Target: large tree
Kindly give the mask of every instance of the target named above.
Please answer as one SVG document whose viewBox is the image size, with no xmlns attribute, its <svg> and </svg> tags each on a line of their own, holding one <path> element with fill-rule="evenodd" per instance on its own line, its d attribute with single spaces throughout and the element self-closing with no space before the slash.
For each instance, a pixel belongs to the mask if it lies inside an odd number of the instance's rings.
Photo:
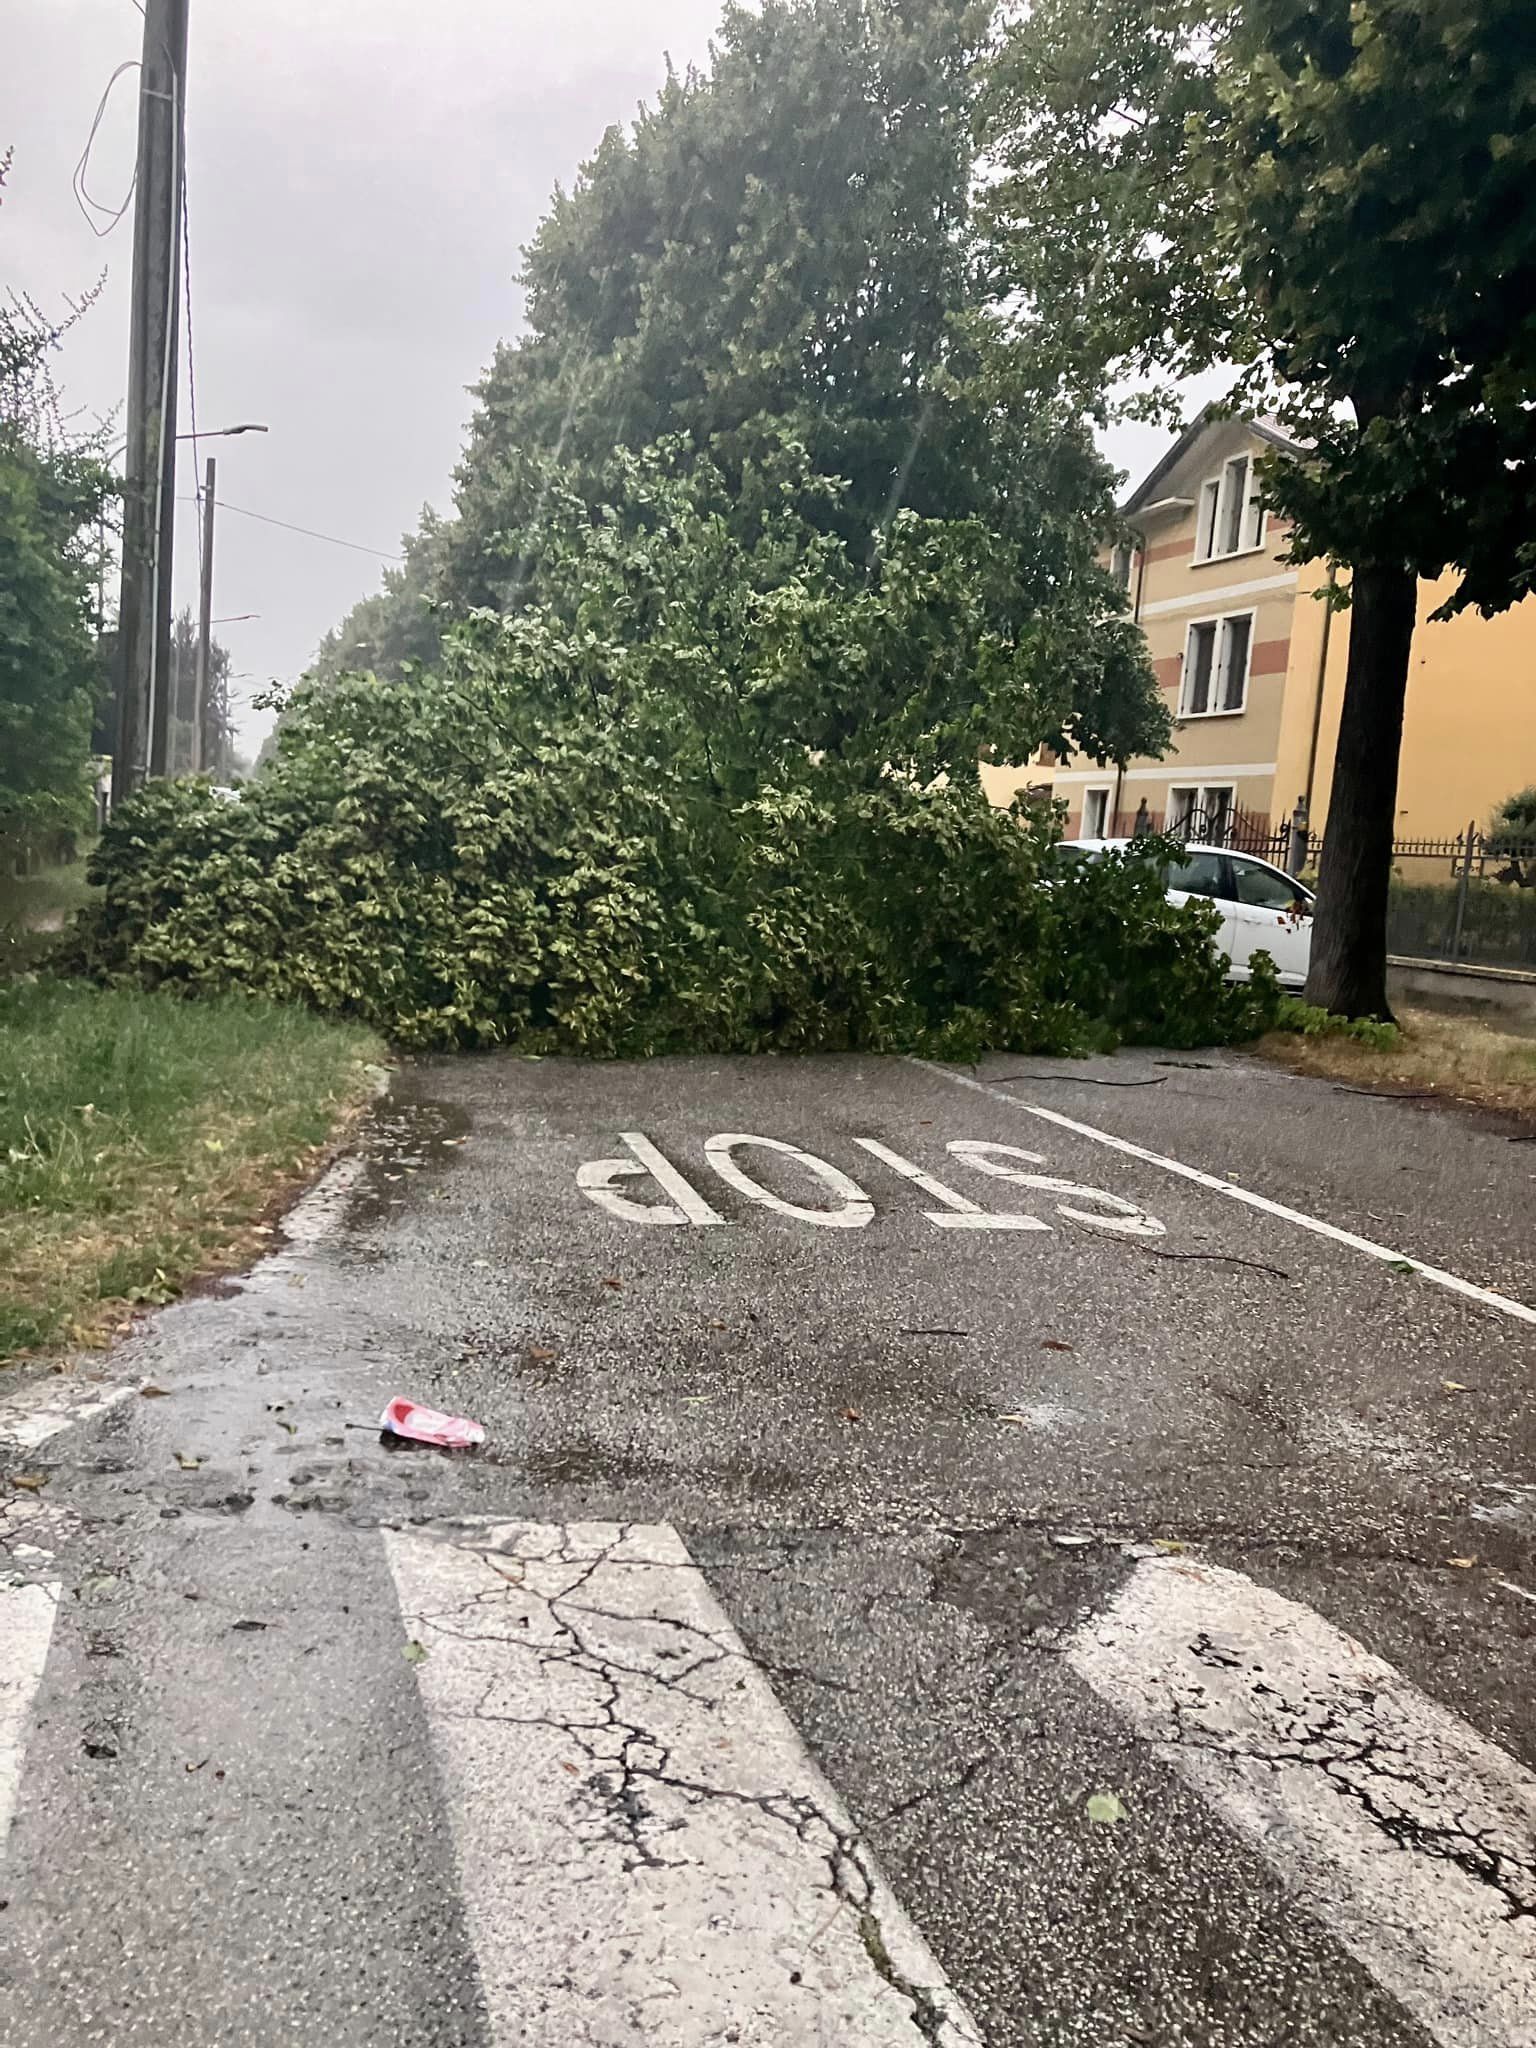
<svg viewBox="0 0 1536 2048">
<path fill-rule="evenodd" d="M 1419 579 L 1459 572 L 1447 610 L 1506 608 L 1532 588 L 1536 554 L 1536 17 L 1528 0 L 1037 0 L 1011 31 L 994 76 L 993 141 L 999 175 L 990 193 L 997 289 L 1017 300 L 1020 347 L 1098 411 L 1111 380 L 1185 375 L 1223 363 L 1234 366 L 1233 403 L 1276 413 L 1307 450 L 1267 462 L 1266 493 L 1293 525 L 1295 558 L 1324 554 L 1346 567 L 1352 614 L 1348 667 L 1323 860 L 1309 995 L 1346 1015 L 1386 1014 L 1385 931 L 1399 745 Z"/>
<path fill-rule="evenodd" d="M 606 519 L 614 501 L 614 452 L 667 443 L 672 466 L 695 461 L 726 484 L 721 517 L 748 547 L 762 525 L 761 480 L 787 448 L 803 451 L 801 512 L 874 576 L 885 533 L 903 508 L 931 520 L 972 521 L 1023 564 L 1008 610 L 1027 602 L 1048 618 L 1095 735 L 1118 759 L 1131 744 L 1160 748 L 1167 730 L 1144 670 L 1117 629 L 1120 604 L 1094 560 L 1111 509 L 1109 477 L 1083 424 L 1001 344 L 974 231 L 975 129 L 991 11 L 987 0 L 771 0 L 759 10 L 728 6 L 708 72 L 673 76 L 629 132 L 611 129 L 569 193 L 559 192 L 526 253 L 527 332 L 499 349 L 483 381 L 458 477 L 454 519 L 424 526 L 381 595 L 360 605 L 321 651 L 320 676 L 360 663 L 394 674 L 408 658 L 429 659 L 439 631 L 475 606 L 507 612 L 547 595 L 540 574 L 554 502 Z M 1022 758 L 1027 735 L 1021 728 L 986 735 L 1007 758 Z"/>
</svg>

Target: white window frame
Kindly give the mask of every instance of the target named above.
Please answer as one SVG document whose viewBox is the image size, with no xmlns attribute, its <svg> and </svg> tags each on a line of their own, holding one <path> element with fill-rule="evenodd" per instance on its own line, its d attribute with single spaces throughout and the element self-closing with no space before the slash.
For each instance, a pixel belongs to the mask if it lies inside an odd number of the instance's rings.
<svg viewBox="0 0 1536 2048">
<path fill-rule="evenodd" d="M 1246 711 L 1256 627 L 1256 611 L 1249 609 L 1198 618 L 1188 622 L 1180 675 L 1177 717 L 1180 721 L 1241 715 Z M 1204 711 L 1186 708 L 1194 670 L 1192 656 L 1195 634 L 1201 627 L 1213 627 L 1215 631 L 1209 701 Z M 1232 704 L 1222 702 L 1228 693 L 1230 654 L 1230 626 L 1238 620 L 1247 620 L 1248 627 L 1242 677 L 1237 702 Z"/>
<path fill-rule="evenodd" d="M 1252 454 L 1239 454 L 1227 459 L 1218 473 L 1202 482 L 1197 498 L 1197 522 L 1194 561 L 1200 563 L 1226 560 L 1263 550 L 1267 515 L 1260 501 Z M 1220 545 L 1221 537 L 1231 518 L 1234 491 L 1243 494 L 1238 514 L 1237 544 L 1231 548 Z"/>
<path fill-rule="evenodd" d="M 1113 784 L 1086 786 L 1082 793 L 1082 808 L 1080 818 L 1080 836 L 1086 839 L 1103 838 L 1108 836 L 1108 828 L 1111 822 L 1109 808 L 1113 793 Z M 1096 831 L 1089 828 L 1088 811 L 1091 800 L 1101 796 L 1104 800 L 1103 812 Z"/>
<path fill-rule="evenodd" d="M 1210 800 L 1214 797 L 1224 798 L 1228 824 L 1235 818 L 1237 809 L 1235 784 L 1224 782 L 1220 784 L 1170 785 L 1165 804 L 1165 829 L 1175 836 L 1192 814 L 1198 813 L 1202 818 L 1209 819 L 1213 806 Z M 1184 815 L 1174 822 L 1176 799 L 1187 799 L 1188 804 L 1181 806 Z"/>
</svg>

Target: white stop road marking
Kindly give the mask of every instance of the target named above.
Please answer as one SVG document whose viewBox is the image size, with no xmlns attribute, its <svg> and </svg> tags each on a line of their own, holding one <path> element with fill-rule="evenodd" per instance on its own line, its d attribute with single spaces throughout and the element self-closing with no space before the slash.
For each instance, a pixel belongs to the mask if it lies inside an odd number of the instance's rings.
<svg viewBox="0 0 1536 2048">
<path fill-rule="evenodd" d="M 1103 1699 L 1128 1718 L 1159 1756 L 1262 1853 L 1300 1900 L 1446 2048 L 1530 2048 L 1536 2041 L 1536 1778 L 1352 1639 L 1304 1607 L 1230 1570 L 1172 1557 L 1141 1563 L 1107 1610 L 1082 1626 L 1068 1648 L 1069 1661 Z"/>
</svg>

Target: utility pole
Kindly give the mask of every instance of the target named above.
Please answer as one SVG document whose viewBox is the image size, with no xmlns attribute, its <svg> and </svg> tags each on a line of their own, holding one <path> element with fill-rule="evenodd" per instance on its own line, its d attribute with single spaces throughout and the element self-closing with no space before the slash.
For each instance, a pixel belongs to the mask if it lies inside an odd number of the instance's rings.
<svg viewBox="0 0 1536 2048">
<path fill-rule="evenodd" d="M 210 673 L 216 461 L 208 457 L 204 490 L 199 633 L 196 658 L 193 748 L 193 772 L 202 773 L 209 771 L 212 752 Z"/>
<path fill-rule="evenodd" d="M 188 0 L 143 0 L 144 31 L 140 85 L 121 580 L 118 651 L 118 744 L 113 766 L 113 802 L 120 803 L 142 785 L 147 774 L 165 774 L 170 709 L 169 664 L 174 507 L 180 243 Z"/>
</svg>

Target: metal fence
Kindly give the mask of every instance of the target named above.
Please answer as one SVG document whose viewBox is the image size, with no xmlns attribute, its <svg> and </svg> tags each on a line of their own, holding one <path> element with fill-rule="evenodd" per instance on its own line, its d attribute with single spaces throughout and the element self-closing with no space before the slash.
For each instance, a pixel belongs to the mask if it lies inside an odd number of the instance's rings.
<svg viewBox="0 0 1536 2048">
<path fill-rule="evenodd" d="M 1405 842 L 1394 847 L 1394 869 L 1389 905 L 1389 950 L 1398 956 L 1536 972 L 1536 840 L 1517 840 L 1504 833 L 1483 833 L 1472 827 L 1450 842 Z"/>
<path fill-rule="evenodd" d="M 1402 957 L 1536 972 L 1536 838 L 1522 839 L 1505 832 L 1484 832 L 1472 824 L 1462 834 L 1446 839 L 1402 839 L 1394 842 L 1388 929 L 1389 952 Z M 1184 841 L 1219 845 L 1263 858 L 1292 874 L 1314 877 L 1323 841 L 1296 834 L 1289 820 L 1276 825 L 1232 807 L 1215 813 L 1193 811 L 1160 827 Z M 1119 824 L 1121 836 L 1135 836 L 1159 825 L 1144 812 Z"/>
</svg>

